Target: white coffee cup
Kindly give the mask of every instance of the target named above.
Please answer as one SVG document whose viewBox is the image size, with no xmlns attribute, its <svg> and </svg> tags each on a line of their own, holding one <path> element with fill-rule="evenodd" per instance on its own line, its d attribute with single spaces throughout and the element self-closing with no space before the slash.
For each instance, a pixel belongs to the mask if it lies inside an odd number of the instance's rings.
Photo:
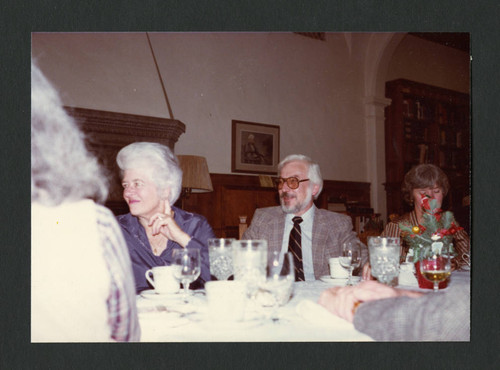
<svg viewBox="0 0 500 370">
<path fill-rule="evenodd" d="M 174 293 L 178 292 L 179 288 L 179 282 L 175 279 L 174 274 L 174 266 L 156 266 L 151 269 L 146 271 L 145 276 L 148 281 L 154 287 L 156 294 L 165 294 Z M 151 274 L 153 275 L 153 279 L 151 278 Z"/>
<path fill-rule="evenodd" d="M 335 279 L 341 279 L 348 278 L 349 274 L 348 270 L 341 265 L 338 257 L 334 257 L 329 259 L 330 273 L 331 277 Z"/>
<path fill-rule="evenodd" d="M 246 282 L 240 281 L 230 281 L 210 281 L 205 283 L 205 289 L 208 306 L 208 319 L 215 321 L 241 321 L 244 319 L 247 300 Z"/>
</svg>

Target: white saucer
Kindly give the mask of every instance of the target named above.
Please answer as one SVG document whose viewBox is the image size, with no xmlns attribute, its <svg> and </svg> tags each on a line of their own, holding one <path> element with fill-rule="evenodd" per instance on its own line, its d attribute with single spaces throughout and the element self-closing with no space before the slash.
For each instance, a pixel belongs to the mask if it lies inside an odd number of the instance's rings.
<svg viewBox="0 0 500 370">
<path fill-rule="evenodd" d="M 178 292 L 175 293 L 159 294 L 153 289 L 148 289 L 150 290 L 145 290 L 140 293 L 140 295 L 144 298 L 157 300 L 168 299 L 177 299 L 183 297 L 181 296 L 183 295 Z"/>
<path fill-rule="evenodd" d="M 328 275 L 320 276 L 320 280 L 331 285 L 334 285 L 343 286 L 347 283 L 348 279 L 349 278 L 338 278 L 340 279 L 335 278 L 335 279 Z M 358 283 L 361 279 L 361 277 L 357 276 L 352 276 L 352 281 L 356 283 Z"/>
</svg>

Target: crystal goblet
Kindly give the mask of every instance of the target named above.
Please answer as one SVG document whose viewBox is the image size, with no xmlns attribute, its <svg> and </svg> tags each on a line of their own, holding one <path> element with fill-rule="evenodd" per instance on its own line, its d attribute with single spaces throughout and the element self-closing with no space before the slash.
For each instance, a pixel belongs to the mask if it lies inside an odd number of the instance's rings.
<svg viewBox="0 0 500 370">
<path fill-rule="evenodd" d="M 400 238 L 394 237 L 369 237 L 368 242 L 371 270 L 371 274 L 379 281 L 387 285 L 392 285 L 394 278 L 399 275 L 399 264 L 401 251 L 400 248 Z"/>
<path fill-rule="evenodd" d="M 211 274 L 218 280 L 227 280 L 233 273 L 233 252 L 232 243 L 236 240 L 233 238 L 212 238 L 208 240 L 210 266 L 210 270 Z"/>
</svg>

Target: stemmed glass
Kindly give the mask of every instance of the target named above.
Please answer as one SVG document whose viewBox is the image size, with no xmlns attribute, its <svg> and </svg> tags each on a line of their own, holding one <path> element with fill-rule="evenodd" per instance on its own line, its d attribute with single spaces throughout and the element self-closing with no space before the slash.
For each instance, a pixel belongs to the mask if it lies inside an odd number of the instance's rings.
<svg viewBox="0 0 500 370">
<path fill-rule="evenodd" d="M 211 274 L 218 280 L 227 280 L 233 273 L 232 242 L 236 239 L 230 238 L 212 238 L 208 240 L 210 264 L 210 268 Z"/>
<path fill-rule="evenodd" d="M 352 274 L 354 269 L 360 266 L 361 260 L 361 249 L 359 243 L 355 241 L 352 241 L 343 243 L 339 260 L 340 264 L 345 268 L 349 268 L 349 277 L 346 285 L 349 286 L 356 285 L 352 281 Z"/>
<path fill-rule="evenodd" d="M 423 247 L 423 258 L 420 263 L 420 269 L 424 278 L 432 282 L 433 282 L 433 291 L 436 292 L 439 290 L 439 282 L 446 280 L 451 274 L 451 259 L 452 261 L 451 245 L 446 245 L 440 242 L 439 242 Z"/>
<path fill-rule="evenodd" d="M 268 263 L 266 271 L 266 280 L 259 284 L 256 300 L 264 307 L 272 306 L 271 319 L 275 324 L 280 320 L 277 313 L 280 306 L 284 306 L 290 300 L 293 290 L 293 284 L 295 280 L 295 276 L 293 260 L 293 255 L 289 252 L 284 254 L 282 265 L 280 262 L 280 252 L 270 252 L 268 258 Z"/>
<path fill-rule="evenodd" d="M 183 294 L 184 303 L 189 303 L 188 298 L 189 293 L 188 292 L 189 284 L 194 281 L 198 278 L 201 272 L 201 259 L 199 250 L 195 249 L 189 249 L 184 248 L 180 249 L 175 249 L 173 252 L 173 260 L 172 265 L 176 267 L 174 270 L 174 275 L 177 280 L 182 283 L 184 290 L 184 296 Z"/>
</svg>

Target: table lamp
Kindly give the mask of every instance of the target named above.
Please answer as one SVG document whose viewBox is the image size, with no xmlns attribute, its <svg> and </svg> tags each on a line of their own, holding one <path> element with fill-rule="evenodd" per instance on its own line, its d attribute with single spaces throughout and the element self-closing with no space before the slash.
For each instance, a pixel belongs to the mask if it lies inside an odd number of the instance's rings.
<svg viewBox="0 0 500 370">
<path fill-rule="evenodd" d="M 189 198 L 191 193 L 197 193 L 213 191 L 213 188 L 207 164 L 205 157 L 190 155 L 178 155 L 177 157 L 181 168 L 183 172 L 181 200 L 182 200 L 182 209 L 184 209 L 184 200 Z"/>
</svg>

